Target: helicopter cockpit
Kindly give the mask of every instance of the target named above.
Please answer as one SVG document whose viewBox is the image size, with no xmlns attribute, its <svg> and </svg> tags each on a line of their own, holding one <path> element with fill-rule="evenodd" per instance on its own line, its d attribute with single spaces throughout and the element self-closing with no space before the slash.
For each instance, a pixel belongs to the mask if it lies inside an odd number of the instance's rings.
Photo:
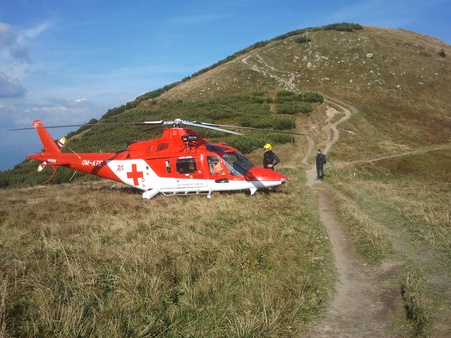
<svg viewBox="0 0 451 338">
<path fill-rule="evenodd" d="M 222 144 L 206 144 L 206 150 L 209 151 L 214 152 L 222 157 L 224 164 L 231 175 L 237 176 L 238 175 L 244 175 L 251 169 L 255 166 L 252 162 L 239 152 L 232 148 Z"/>
<path fill-rule="evenodd" d="M 240 153 L 236 151 L 232 151 L 228 152 L 223 152 L 222 157 L 227 168 L 232 175 L 245 175 L 249 170 L 255 166 L 254 164 Z"/>
</svg>

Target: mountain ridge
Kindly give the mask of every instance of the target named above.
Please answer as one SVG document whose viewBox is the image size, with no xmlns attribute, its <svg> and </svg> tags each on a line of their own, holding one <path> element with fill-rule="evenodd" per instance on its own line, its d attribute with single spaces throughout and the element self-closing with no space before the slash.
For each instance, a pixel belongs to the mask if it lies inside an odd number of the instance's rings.
<svg viewBox="0 0 451 338">
<path fill-rule="evenodd" d="M 279 90 L 288 90 L 297 93 L 312 91 L 347 102 L 360 111 L 356 118 L 349 122 L 345 127 L 352 132 L 347 135 L 346 143 L 361 143 L 379 133 L 378 137 L 393 145 L 393 150 L 433 145 L 439 145 L 450 141 L 451 120 L 449 112 L 450 102 L 446 88 L 451 81 L 451 46 L 437 39 L 410 31 L 349 24 L 336 24 L 327 26 L 293 31 L 270 40 L 255 44 L 181 81 L 142 95 L 121 107 L 110 109 L 99 121 L 108 122 L 111 117 L 123 119 L 148 120 L 166 101 L 174 105 L 211 99 L 223 95 L 241 95 L 245 93 L 260 93 L 266 100 L 273 100 Z M 381 156 L 390 155 L 383 143 L 371 146 L 371 152 Z M 334 151 L 341 159 L 346 159 L 350 147 L 335 147 Z M 166 112 L 165 119 L 172 119 L 182 116 L 168 116 Z M 143 133 L 134 131 L 138 137 L 145 137 Z M 187 106 L 185 110 L 195 110 L 199 108 Z M 361 123 L 371 127 L 362 129 Z M 69 135 L 79 134 L 82 129 Z M 187 116 L 192 119 L 195 112 Z M 68 145 L 73 141 L 69 136 Z M 98 122 L 95 118 L 89 122 Z M 413 127 L 416 132 L 409 132 Z M 274 104 L 269 108 L 274 110 Z"/>
</svg>

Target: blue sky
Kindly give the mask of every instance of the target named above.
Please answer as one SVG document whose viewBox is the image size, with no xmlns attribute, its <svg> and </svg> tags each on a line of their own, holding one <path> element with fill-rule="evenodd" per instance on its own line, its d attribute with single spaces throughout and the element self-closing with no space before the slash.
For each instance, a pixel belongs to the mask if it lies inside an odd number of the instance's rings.
<svg viewBox="0 0 451 338">
<path fill-rule="evenodd" d="M 26 154 L 40 152 L 41 145 L 34 131 L 4 131 L 8 128 L 29 127 L 34 119 L 41 119 L 46 125 L 84 123 L 93 118 L 100 118 L 107 110 L 124 104 L 140 95 L 180 80 L 233 54 L 257 42 L 270 39 L 293 30 L 342 22 L 348 22 L 388 28 L 401 28 L 432 36 L 451 45 L 451 0 L 335 0 L 331 1 L 313 0 L 200 0 L 196 1 L 182 0 L 38 0 L 0 0 L 0 170 L 10 169 L 24 159 Z M 51 129 L 55 139 L 68 134 L 68 129 Z"/>
</svg>

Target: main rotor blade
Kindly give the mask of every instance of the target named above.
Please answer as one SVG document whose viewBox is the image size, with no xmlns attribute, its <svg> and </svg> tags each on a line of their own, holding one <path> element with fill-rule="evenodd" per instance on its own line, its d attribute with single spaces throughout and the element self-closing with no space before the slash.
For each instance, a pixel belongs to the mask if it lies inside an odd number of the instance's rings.
<svg viewBox="0 0 451 338">
<path fill-rule="evenodd" d="M 286 134 L 297 135 L 306 135 L 308 134 L 301 133 L 297 133 L 293 132 L 283 131 L 271 129 L 266 129 L 251 127 L 238 126 L 228 125 L 216 124 L 200 122 L 194 122 L 200 124 L 201 124 L 205 126 L 211 126 L 224 127 L 242 129 L 251 130 L 269 132 L 282 133 Z"/>
<path fill-rule="evenodd" d="M 90 126 L 88 127 L 95 126 L 112 126 L 117 125 L 115 126 L 126 125 L 163 125 L 165 121 L 149 121 L 145 122 L 123 122 L 101 123 L 93 123 L 79 124 L 59 125 L 55 125 L 47 126 L 45 125 L 41 128 L 48 128 L 46 129 L 57 128 L 62 128 L 79 127 Z M 5 129 L 9 131 L 25 130 L 29 130 L 36 129 L 33 127 L 26 127 L 24 128 L 17 128 Z"/>
<path fill-rule="evenodd" d="M 64 125 L 44 126 L 44 128 L 60 128 L 83 127 L 107 126 L 134 125 L 143 125 L 160 126 L 173 125 L 174 127 L 193 126 L 200 127 L 237 135 L 242 135 L 244 134 L 228 129 L 223 128 L 232 128 L 239 129 L 252 130 L 266 132 L 280 133 L 294 135 L 305 135 L 307 134 L 284 131 L 269 129 L 265 129 L 250 127 L 239 126 L 209 123 L 193 121 L 186 121 L 179 119 L 174 120 L 165 121 L 163 120 L 155 121 L 133 122 L 123 122 L 101 123 L 97 123 L 75 124 Z M 24 128 L 18 128 L 6 129 L 10 131 L 23 130 L 29 130 L 36 129 L 33 127 L 28 127 Z"/>
<path fill-rule="evenodd" d="M 244 135 L 241 133 L 237 132 L 221 128 L 218 127 L 218 126 L 200 122 L 192 121 L 194 122 L 187 121 L 183 121 L 184 124 L 187 125 L 205 128 L 219 131 L 232 134 L 239 135 Z"/>
<path fill-rule="evenodd" d="M 91 126 L 100 125 L 98 124 L 73 124 L 69 125 L 64 125 L 48 126 L 40 127 L 37 129 L 46 128 L 63 128 L 76 127 L 87 126 Z M 25 127 L 23 128 L 15 128 L 5 129 L 9 131 L 25 130 L 29 130 L 36 129 L 35 127 Z"/>
</svg>

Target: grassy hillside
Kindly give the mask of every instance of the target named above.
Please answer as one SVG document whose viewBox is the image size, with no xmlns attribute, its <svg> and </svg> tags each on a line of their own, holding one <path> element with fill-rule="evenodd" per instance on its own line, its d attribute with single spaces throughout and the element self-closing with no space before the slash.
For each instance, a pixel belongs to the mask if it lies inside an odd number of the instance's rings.
<svg viewBox="0 0 451 338">
<path fill-rule="evenodd" d="M 315 31 L 309 34 L 310 43 L 299 43 L 296 36 L 272 42 L 263 48 L 255 50 L 194 80 L 182 84 L 162 95 L 162 98 L 192 100 L 224 92 L 238 93 L 250 87 L 269 92 L 282 88 L 298 92 L 308 90 L 338 98 L 351 104 L 358 109 L 359 114 L 348 123 L 356 124 L 363 119 L 362 123 L 373 128 L 362 128 L 358 125 L 349 126 L 349 130 L 354 131 L 352 146 L 369 139 L 377 141 L 371 154 L 386 154 L 387 150 L 384 144 L 391 142 L 397 145 L 412 148 L 426 144 L 438 144 L 449 142 L 451 121 L 447 85 L 451 80 L 451 53 L 450 46 L 432 38 L 406 31 L 366 27 L 362 30 L 350 32 L 328 31 Z M 348 153 L 347 149 L 336 150 L 340 156 Z M 438 54 L 443 49 L 447 56 L 443 57 Z"/>
<path fill-rule="evenodd" d="M 180 82 L 140 96 L 134 101 L 108 111 L 100 121 L 105 122 L 123 122 L 180 118 L 191 120 L 248 125 L 250 123 L 263 127 L 277 125 L 282 129 L 292 125 L 293 119 L 283 111 L 283 104 L 277 104 L 277 93 L 284 90 L 300 95 L 306 92 L 316 92 L 326 97 L 337 98 L 352 105 L 359 112 L 346 125 L 347 135 L 333 151 L 337 158 L 349 160 L 361 160 L 425 146 L 448 143 L 450 139 L 451 121 L 447 86 L 451 82 L 450 65 L 451 50 L 449 46 L 433 38 L 407 31 L 348 25 L 331 25 L 320 28 L 310 28 L 292 32 L 268 41 L 258 43 Z M 70 147 L 78 151 L 115 151 L 125 148 L 127 141 L 134 141 L 158 136 L 158 132 L 130 126 L 85 132 L 85 127 L 83 137 L 74 136 L 68 141 L 66 149 Z M 312 132 L 308 126 L 309 110 L 304 107 L 290 107 L 289 112 L 306 112 L 300 126 L 304 132 Z M 11 181 L 28 184 L 41 182 L 38 177 L 18 175 Z M 22 170 L 17 168 L 11 172 L 0 174 L 0 186 L 7 186 L 14 174 Z M 246 153 L 261 145 L 261 141 L 248 141 L 253 145 L 231 144 L 243 147 L 242 151 Z M 56 182 L 67 181 L 71 175 L 67 174 L 62 177 L 57 176 Z M 23 163 L 27 167 L 24 172 L 33 171 L 35 164 Z M 202 131 L 206 137 L 226 137 Z M 256 124 L 264 119 L 264 124 Z"/>
<path fill-rule="evenodd" d="M 2 201 L 0 205 L 0 336 L 11 336 L 188 336 L 273 337 L 302 335 L 323 313 L 333 292 L 334 266 L 328 236 L 319 219 L 316 191 L 305 186 L 304 156 L 313 164 L 313 150 L 330 142 L 333 132 L 325 126 L 343 116 L 342 106 L 351 110 L 352 117 L 339 125 L 340 137 L 329 151 L 325 185 L 334 195 L 340 219 L 352 235 L 357 252 L 371 265 L 377 266 L 390 259 L 401 263 L 402 270 L 395 288 L 405 310 L 405 321 L 396 324 L 411 336 L 445 337 L 451 335 L 451 299 L 448 288 L 451 282 L 451 226 L 448 207 L 451 200 L 451 120 L 449 88 L 451 81 L 451 47 L 436 39 L 408 31 L 365 27 L 351 30 L 305 29 L 257 44 L 189 78 L 109 111 L 100 121 L 135 121 L 179 118 L 221 123 L 270 125 L 309 134 L 292 138 L 255 133 L 241 140 L 210 132 L 204 135 L 213 140 L 225 140 L 247 153 L 259 165 L 262 145 L 270 140 L 281 158 L 280 170 L 291 179 L 281 194 L 217 194 L 209 201 L 205 197 L 173 198 L 161 197 L 143 202 L 139 193 L 101 181 L 72 183 L 28 188 L 49 176 L 31 176 L 38 164 L 26 161 L 10 172 L 0 174 L 0 184 L 7 187 L 12 180 L 25 186 L 0 190 Z M 66 145 L 77 151 L 114 151 L 125 147 L 127 141 L 154 137 L 157 132 L 135 127 L 116 129 L 91 128 L 74 133 Z M 304 111 L 306 93 L 319 93 L 325 100 L 315 101 Z M 73 173 L 61 171 L 56 182 L 68 182 Z M 337 115 L 327 115 L 330 107 L 337 108 Z"/>
</svg>

